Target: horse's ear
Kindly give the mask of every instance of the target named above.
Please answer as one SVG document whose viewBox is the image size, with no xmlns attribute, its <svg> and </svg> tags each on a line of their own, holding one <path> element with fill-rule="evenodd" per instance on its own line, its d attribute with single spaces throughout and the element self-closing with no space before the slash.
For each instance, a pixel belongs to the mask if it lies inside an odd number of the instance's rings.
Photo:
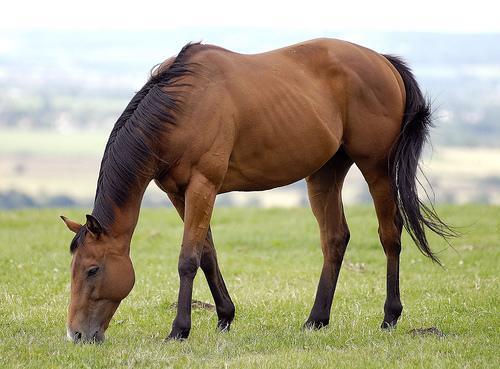
<svg viewBox="0 0 500 369">
<path fill-rule="evenodd" d="M 68 228 L 70 230 L 75 233 L 77 233 L 80 229 L 82 226 L 82 225 L 65 217 L 66 216 L 61 215 L 60 217 L 64 222 Z"/>
<path fill-rule="evenodd" d="M 88 214 L 86 216 L 87 221 L 85 226 L 92 235 L 97 238 L 99 236 L 103 233 L 103 229 L 101 225 L 97 219 L 93 216 Z"/>
</svg>

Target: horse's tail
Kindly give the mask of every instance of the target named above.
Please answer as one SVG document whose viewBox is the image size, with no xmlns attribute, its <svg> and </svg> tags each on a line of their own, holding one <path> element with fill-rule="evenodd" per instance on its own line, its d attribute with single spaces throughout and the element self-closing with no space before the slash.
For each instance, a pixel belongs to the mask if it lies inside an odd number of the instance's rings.
<svg viewBox="0 0 500 369">
<path fill-rule="evenodd" d="M 390 159 L 390 170 L 394 195 L 404 226 L 421 252 L 437 263 L 441 263 L 435 254 L 430 248 L 425 232 L 425 227 L 442 237 L 446 239 L 457 235 L 456 231 L 441 220 L 438 216 L 427 193 L 428 205 L 418 198 L 417 184 L 421 185 L 416 175 L 419 169 L 419 161 L 423 147 L 428 138 L 430 128 L 432 127 L 431 110 L 430 102 L 425 99 L 410 69 L 404 61 L 397 57 L 388 55 L 384 55 L 398 71 L 403 80 L 406 93 L 406 105 L 400 134 L 392 149 Z"/>
</svg>

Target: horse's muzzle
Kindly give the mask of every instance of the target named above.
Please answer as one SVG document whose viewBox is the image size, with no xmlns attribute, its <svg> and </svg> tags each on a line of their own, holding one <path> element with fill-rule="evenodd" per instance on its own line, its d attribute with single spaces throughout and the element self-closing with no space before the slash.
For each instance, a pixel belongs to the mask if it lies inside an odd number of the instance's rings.
<svg viewBox="0 0 500 369">
<path fill-rule="evenodd" d="M 101 343 L 104 341 L 105 337 L 101 330 L 92 330 L 89 332 L 85 332 L 77 330 L 74 330 L 68 327 L 67 330 L 67 336 L 69 340 L 75 343 Z"/>
</svg>

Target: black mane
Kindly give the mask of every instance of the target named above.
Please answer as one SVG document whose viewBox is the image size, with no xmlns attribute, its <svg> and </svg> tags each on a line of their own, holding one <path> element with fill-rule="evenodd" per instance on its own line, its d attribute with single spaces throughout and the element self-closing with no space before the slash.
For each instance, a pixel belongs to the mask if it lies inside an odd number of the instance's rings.
<svg viewBox="0 0 500 369">
<path fill-rule="evenodd" d="M 83 226 L 77 231 L 70 245 L 70 253 L 74 253 L 78 246 L 82 244 L 85 238 L 87 231 L 86 227 Z"/>
<path fill-rule="evenodd" d="M 180 94 L 165 91 L 165 87 L 172 87 L 179 78 L 192 73 L 191 65 L 187 61 L 186 52 L 192 47 L 199 44 L 189 43 L 183 47 L 170 66 L 163 70 L 152 71 L 149 80 L 132 99 L 116 123 L 107 142 L 101 164 L 92 215 L 99 221 L 104 229 L 108 228 L 114 221 L 114 206 L 120 207 L 127 201 L 129 193 L 137 183 L 139 178 L 153 177 L 154 171 L 148 163 L 156 157 L 153 144 L 160 133 L 164 132 L 168 124 L 176 124 L 174 113 L 178 112 L 180 108 Z"/>
</svg>

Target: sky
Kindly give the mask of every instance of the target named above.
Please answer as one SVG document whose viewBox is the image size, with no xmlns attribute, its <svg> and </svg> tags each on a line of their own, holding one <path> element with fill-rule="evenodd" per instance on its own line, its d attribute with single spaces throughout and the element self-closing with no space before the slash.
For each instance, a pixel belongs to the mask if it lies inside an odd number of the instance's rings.
<svg viewBox="0 0 500 369">
<path fill-rule="evenodd" d="M 229 0 L 138 0 L 134 1 L 98 0 L 73 1 L 69 0 L 15 0 L 3 2 L 0 14 L 0 30 L 73 29 L 84 30 L 113 29 L 136 30 L 181 28 L 186 27 L 247 27 L 283 29 L 336 30 L 417 31 L 455 33 L 475 33 L 500 32 L 499 2 L 491 0 L 462 1 L 458 0 L 384 0 L 366 1 L 344 0 L 309 0 L 295 1 L 249 0 L 245 1 Z"/>
</svg>

